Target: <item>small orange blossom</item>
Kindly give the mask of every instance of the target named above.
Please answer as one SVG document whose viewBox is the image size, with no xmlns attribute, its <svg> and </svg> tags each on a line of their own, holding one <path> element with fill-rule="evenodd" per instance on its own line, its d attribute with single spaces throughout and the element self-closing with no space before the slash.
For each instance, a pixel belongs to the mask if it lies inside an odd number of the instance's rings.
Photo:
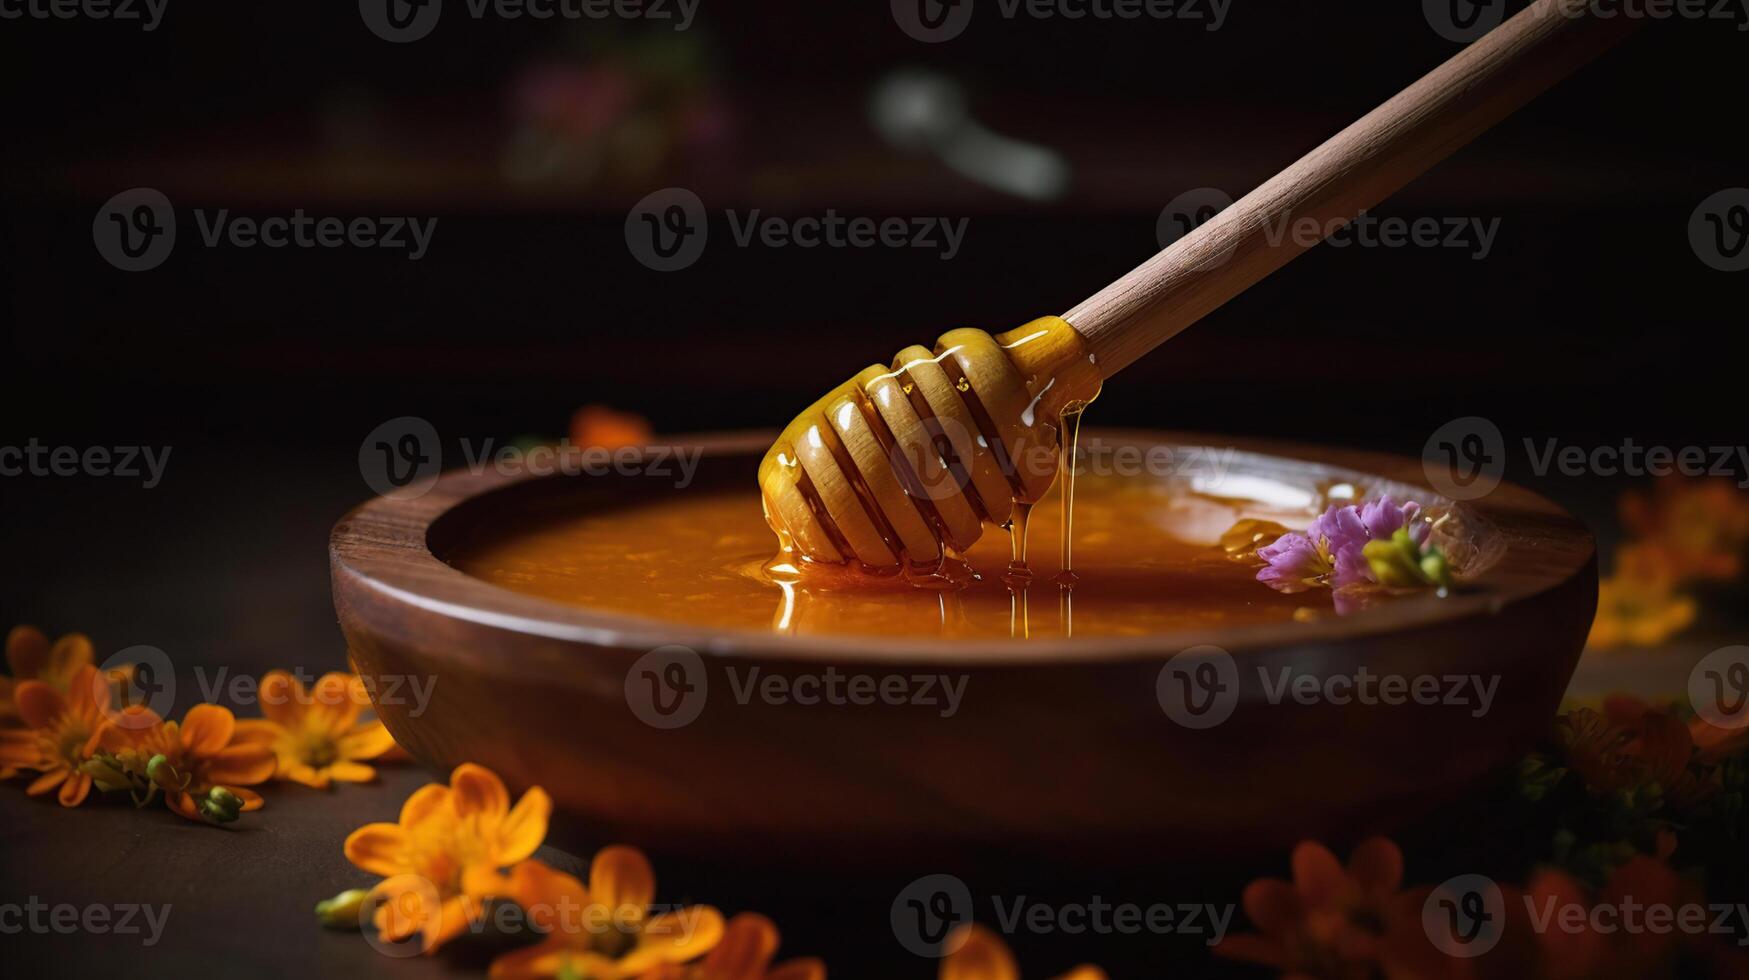
<svg viewBox="0 0 1749 980">
<path fill-rule="evenodd" d="M 109 689 L 100 679 L 95 667 L 87 664 L 75 670 L 64 692 L 43 680 L 27 679 L 17 685 L 13 699 L 25 728 L 0 730 L 0 765 L 9 770 L 26 769 L 41 773 L 26 789 L 30 795 L 40 795 L 59 788 L 58 799 L 63 806 L 75 807 L 88 796 L 93 778 L 79 770 L 97 748 L 106 727 Z"/>
<path fill-rule="evenodd" d="M 633 847 L 611 846 L 599 851 L 592 862 L 587 889 L 578 879 L 531 860 L 513 869 L 510 893 L 527 912 L 531 921 L 549 931 L 543 942 L 499 956 L 490 967 L 491 980 L 525 980 L 529 978 L 576 977 L 585 980 L 622 980 L 639 976 L 667 964 L 687 963 L 714 949 L 725 930 L 720 912 L 702 904 L 650 916 L 655 887 L 653 871 L 644 855 Z"/>
<path fill-rule="evenodd" d="M 528 859 L 545 837 L 552 801 L 541 787 L 531 787 L 512 809 L 504 783 L 496 774 L 478 764 L 464 763 L 453 771 L 449 785 L 428 784 L 411 795 L 403 805 L 397 823 L 372 823 L 355 830 L 344 843 L 344 855 L 361 869 L 386 877 L 372 892 L 385 903 L 375 912 L 376 927 L 389 941 L 400 941 L 420 932 L 427 953 L 461 932 L 487 899 L 500 896 L 507 884 L 501 870 Z"/>
<path fill-rule="evenodd" d="M 984 927 L 969 923 L 958 927 L 946 940 L 944 947 L 953 951 L 943 960 L 938 980 L 1019 980 L 1019 970 L 1012 953 L 999 937 Z M 1057 980 L 1105 980 L 1105 973 L 1097 967 L 1081 964 Z"/>
<path fill-rule="evenodd" d="M 148 710 L 137 706 L 126 709 L 102 729 L 101 748 L 142 760 L 162 755 L 168 767 L 168 784 L 162 784 L 166 805 L 184 818 L 205 822 L 198 803 L 215 787 L 222 787 L 241 799 L 243 811 L 259 810 L 264 804 L 262 796 L 246 787 L 266 782 L 274 774 L 275 758 L 267 747 L 238 738 L 236 718 L 227 707 L 203 703 L 189 708 L 181 722 L 159 720 Z"/>
<path fill-rule="evenodd" d="M 741 913 L 730 918 L 724 927 L 721 941 L 698 963 L 689 965 L 663 964 L 642 976 L 639 980 L 826 980 L 826 966 L 817 958 L 793 959 L 773 967 L 771 963 L 780 944 L 778 931 L 770 919 L 756 913 Z"/>
<path fill-rule="evenodd" d="M 264 718 L 238 721 L 238 738 L 268 746 L 279 760 L 275 778 L 297 782 L 321 790 L 332 782 L 366 782 L 375 778 L 376 770 L 363 762 L 378 758 L 396 744 L 381 721 L 358 722 L 362 707 L 368 702 L 362 680 L 355 675 L 338 672 L 325 674 L 308 690 L 291 672 L 272 671 L 260 681 L 259 699 Z"/>
</svg>

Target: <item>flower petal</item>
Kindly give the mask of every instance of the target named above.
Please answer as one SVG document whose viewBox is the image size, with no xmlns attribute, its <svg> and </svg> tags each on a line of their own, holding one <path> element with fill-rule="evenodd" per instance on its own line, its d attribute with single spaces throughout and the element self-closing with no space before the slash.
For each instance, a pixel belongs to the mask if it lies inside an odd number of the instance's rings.
<svg viewBox="0 0 1749 980">
<path fill-rule="evenodd" d="M 946 939 L 945 948 L 952 950 L 943 963 L 939 975 L 940 980 L 1018 980 L 1019 974 L 1015 961 L 1006 944 L 993 933 L 983 927 L 969 923 L 958 927 Z"/>
<path fill-rule="evenodd" d="M 110 690 L 107 676 L 87 663 L 73 672 L 73 676 L 66 679 L 66 705 L 86 718 L 98 718 L 98 714 L 108 713 L 108 694 Z"/>
<path fill-rule="evenodd" d="M 331 672 L 319 678 L 311 690 L 312 705 L 309 714 L 320 719 L 322 728 L 330 732 L 338 733 L 353 727 L 364 704 L 369 702 L 364 696 L 363 687 L 354 675 L 342 672 Z"/>
<path fill-rule="evenodd" d="M 393 737 L 381 722 L 369 722 L 353 729 L 338 740 L 339 753 L 344 758 L 355 760 L 372 760 L 396 746 Z"/>
<path fill-rule="evenodd" d="M 642 921 L 655 893 L 654 874 L 648 861 L 638 848 L 614 844 L 599 851 L 592 861 L 588 889 L 592 900 L 606 907 L 617 921 Z"/>
<path fill-rule="evenodd" d="M 764 976 L 763 980 L 826 980 L 827 975 L 824 961 L 812 957 L 786 961 L 773 968 Z M 1102 980 L 1102 977 L 1089 977 L 1084 980 Z"/>
<path fill-rule="evenodd" d="M 540 845 L 546 836 L 552 805 L 550 797 L 541 787 L 536 786 L 529 789 L 498 826 L 494 852 L 495 860 L 502 865 L 510 865 L 529 857 Z"/>
<path fill-rule="evenodd" d="M 1341 865 L 1330 851 L 1320 843 L 1306 841 L 1297 846 L 1290 857 L 1295 885 L 1308 906 L 1315 907 L 1338 896 L 1347 883 L 1346 875 Z"/>
<path fill-rule="evenodd" d="M 444 900 L 439 907 L 437 914 L 428 917 L 423 924 L 423 948 L 426 953 L 430 953 L 468 929 L 470 922 L 475 921 L 480 913 L 480 903 L 466 895 L 457 895 Z"/>
<path fill-rule="evenodd" d="M 232 744 L 257 744 L 272 745 L 285 738 L 288 734 L 285 728 L 278 723 L 265 718 L 259 719 L 236 719 L 232 740 Z"/>
<path fill-rule="evenodd" d="M 46 768 L 51 762 L 43 754 L 41 741 L 37 732 L 30 730 L 9 729 L 0 731 L 0 764 L 38 769 Z"/>
<path fill-rule="evenodd" d="M 1292 935 L 1299 927 L 1306 915 L 1305 903 L 1293 885 L 1279 879 L 1258 879 L 1247 885 L 1242 894 L 1242 906 L 1254 925 L 1266 935 L 1275 936 Z"/>
<path fill-rule="evenodd" d="M 1402 884 L 1403 870 L 1403 858 L 1400 849 L 1390 840 L 1380 837 L 1374 837 L 1361 842 L 1350 855 L 1348 869 L 1350 874 L 1368 895 L 1379 898 L 1387 897 L 1397 892 Z"/>
<path fill-rule="evenodd" d="M 60 786 L 59 801 L 63 807 L 76 807 L 87 797 L 92 786 L 92 776 L 82 772 L 75 772 Z"/>
<path fill-rule="evenodd" d="M 82 634 L 74 633 L 65 635 L 55 642 L 49 654 L 47 662 L 37 676 L 55 685 L 70 683 L 74 677 L 83 667 L 92 665 L 95 660 L 93 647 L 90 639 Z"/>
<path fill-rule="evenodd" d="M 465 818 L 477 814 L 489 820 L 501 819 L 509 809 L 509 795 L 501 779 L 489 769 L 472 763 L 464 763 L 455 769 L 451 777 L 452 802 L 457 815 Z"/>
<path fill-rule="evenodd" d="M 399 815 L 399 824 L 404 827 L 409 827 L 421 822 L 448 803 L 452 793 L 448 786 L 433 783 L 424 786 L 417 790 L 404 802 Z"/>
<path fill-rule="evenodd" d="M 212 704 L 199 704 L 189 709 L 181 723 L 181 743 L 195 757 L 206 757 L 218 755 L 230 742 L 235 729 L 235 717 L 228 708 Z"/>
<path fill-rule="evenodd" d="M 562 908 L 587 907 L 590 903 L 584 884 L 574 877 L 551 868 L 540 861 L 531 860 L 519 863 L 510 871 L 507 895 L 526 910 L 532 924 L 553 933 L 556 939 L 588 927 L 588 923 L 558 921 L 554 918 Z M 587 944 L 587 937 L 571 935 L 580 944 Z"/>
<path fill-rule="evenodd" d="M 257 744 L 236 744 L 223 749 L 206 765 L 204 772 L 207 779 L 214 782 L 230 784 L 253 785 L 266 781 L 273 776 L 278 761 L 274 753 L 268 746 Z"/>
<path fill-rule="evenodd" d="M 71 771 L 63 767 L 45 772 L 31 783 L 26 789 L 27 795 L 36 796 L 44 794 L 63 784 L 68 778 Z"/>
<path fill-rule="evenodd" d="M 640 973 L 662 963 L 682 963 L 698 958 L 712 949 L 721 939 L 724 929 L 723 917 L 714 907 L 699 905 L 664 913 L 649 920 L 639 932 L 636 946 L 619 960 L 619 968 L 629 974 Z"/>
<path fill-rule="evenodd" d="M 27 625 L 17 625 L 9 631 L 6 642 L 5 656 L 11 676 L 18 679 L 34 679 L 49 658 L 50 644 L 45 634 L 35 627 Z"/>
<path fill-rule="evenodd" d="M 764 980 L 767 967 L 776 953 L 780 942 L 777 929 L 770 919 L 756 913 L 739 913 L 727 922 L 720 942 L 705 959 L 701 971 L 712 980 Z"/>
<path fill-rule="evenodd" d="M 242 786 L 227 786 L 223 787 L 244 801 L 240 809 L 245 812 L 260 810 L 265 804 L 265 799 L 260 794 Z"/>
<path fill-rule="evenodd" d="M 335 781 L 359 783 L 372 782 L 377 776 L 376 770 L 370 766 L 355 762 L 341 761 L 333 764 L 327 768 L 328 776 Z"/>
<path fill-rule="evenodd" d="M 37 729 L 49 727 L 67 707 L 66 699 L 46 683 L 36 680 L 26 680 L 17 686 L 14 697 L 16 706 L 20 716 L 26 726 Z"/>
<path fill-rule="evenodd" d="M 329 787 L 331 781 L 327 770 L 318 770 L 302 762 L 294 762 L 289 765 L 281 765 L 276 770 L 276 776 L 283 780 L 296 782 L 314 789 L 323 790 Z"/>
<path fill-rule="evenodd" d="M 263 676 L 258 687 L 258 702 L 265 718 L 286 728 L 297 728 L 301 722 L 309 701 L 302 683 L 286 670 L 274 670 Z"/>
<path fill-rule="evenodd" d="M 352 832 L 346 839 L 343 849 L 347 859 L 362 870 L 385 876 L 399 875 L 406 870 L 407 833 L 400 825 L 379 822 L 365 825 Z"/>
</svg>

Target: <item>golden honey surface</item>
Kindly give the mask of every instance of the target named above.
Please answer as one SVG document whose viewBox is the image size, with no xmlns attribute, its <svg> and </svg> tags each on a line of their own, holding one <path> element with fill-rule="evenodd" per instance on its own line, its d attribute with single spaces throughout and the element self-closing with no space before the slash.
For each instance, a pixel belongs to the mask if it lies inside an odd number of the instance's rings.
<svg viewBox="0 0 1749 980">
<path fill-rule="evenodd" d="M 1221 535 L 1242 518 L 1267 518 L 1302 527 L 1309 514 L 1274 510 L 1258 502 L 1206 497 L 1156 479 L 1082 474 L 1077 482 L 1074 512 L 1075 586 L 1071 592 L 1058 587 L 1060 485 L 1037 504 L 1030 538 L 1034 583 L 1023 591 L 1009 588 L 1002 575 L 1011 557 L 1007 535 L 985 534 L 963 557 L 982 577 L 964 587 L 939 591 L 917 587 L 900 576 L 876 577 L 842 565 L 794 568 L 771 562 L 772 536 L 761 515 L 757 493 L 698 489 L 669 493 L 651 501 L 529 520 L 524 526 L 496 526 L 451 550 L 446 560 L 469 574 L 518 592 L 596 609 L 697 626 L 792 633 L 974 639 L 1133 635 L 1333 616 L 1326 590 L 1286 596 L 1255 580 L 1256 562 L 1233 559 L 1221 545 Z"/>
</svg>

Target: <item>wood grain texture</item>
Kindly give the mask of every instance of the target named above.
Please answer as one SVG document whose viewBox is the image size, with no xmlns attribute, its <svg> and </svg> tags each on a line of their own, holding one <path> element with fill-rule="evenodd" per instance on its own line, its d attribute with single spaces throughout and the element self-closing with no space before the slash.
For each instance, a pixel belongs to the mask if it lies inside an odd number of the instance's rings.
<svg viewBox="0 0 1749 980">
<path fill-rule="evenodd" d="M 866 866 L 897 855 L 1010 858 L 1133 865 L 1261 852 L 1305 837 L 1348 838 L 1360 831 L 1388 831 L 1457 796 L 1543 735 L 1577 661 L 1596 603 L 1596 562 L 1590 533 L 1549 501 L 1507 483 L 1459 511 L 1484 529 L 1482 556 L 1460 595 L 1410 598 L 1350 618 L 1136 637 L 1011 642 L 897 641 L 706 629 L 559 604 L 496 587 L 447 565 L 440 557 L 459 535 L 532 513 L 623 506 L 665 492 L 635 478 L 450 473 L 417 499 L 373 499 L 334 527 L 330 557 L 335 603 L 355 667 L 366 677 L 415 677 L 435 681 L 427 709 L 382 702 L 377 711 L 403 746 L 439 770 L 470 759 L 495 768 L 517 789 L 538 783 L 597 837 L 732 862 Z M 1434 502 L 1419 461 L 1246 440 L 1104 431 L 1112 445 L 1233 447 L 1230 475 L 1283 479 L 1305 487 L 1344 479 Z M 1377 673 L 1498 677 L 1493 710 L 1478 718 L 1466 707 L 1268 704 L 1258 669 L 1353 673 L 1362 667 Z M 965 697 L 957 715 L 919 706 L 815 706 L 736 699 L 726 668 L 796 679 L 831 669 L 873 675 L 935 673 L 965 678 Z M 1219 729 L 1192 731 L 1167 718 L 1156 699 L 1155 682 L 1170 656 L 1200 643 L 1222 646 L 1241 666 L 1238 709 Z M 669 643 L 696 649 L 710 673 L 707 703 L 695 722 L 669 731 L 645 726 L 626 703 L 626 676 L 639 655 Z M 690 491 L 745 488 L 771 433 L 707 439 L 698 481 Z"/>
<path fill-rule="evenodd" d="M 1362 210 L 1375 205 L 1526 102 L 1620 40 L 1638 24 L 1639 18 L 1599 18 L 1564 0 L 1539 0 L 1147 261 L 1063 315 L 1090 343 L 1106 378 L 1116 373 L 1347 223 Z M 1291 232 L 1301 226 L 1323 230 L 1309 241 Z"/>
</svg>

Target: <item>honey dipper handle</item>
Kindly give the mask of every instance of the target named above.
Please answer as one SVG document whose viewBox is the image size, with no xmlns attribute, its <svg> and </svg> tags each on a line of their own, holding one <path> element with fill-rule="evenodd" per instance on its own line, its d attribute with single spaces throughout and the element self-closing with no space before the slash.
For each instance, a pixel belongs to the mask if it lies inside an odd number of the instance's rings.
<svg viewBox="0 0 1749 980">
<path fill-rule="evenodd" d="M 1596 16 L 1589 12 L 1595 5 L 1562 0 L 1538 0 L 1233 204 L 1064 315 L 1089 344 L 1106 378 L 1226 302 L 1393 192 L 1626 35 L 1641 18 Z M 1319 229 L 1316 239 L 1298 229 Z"/>
</svg>

